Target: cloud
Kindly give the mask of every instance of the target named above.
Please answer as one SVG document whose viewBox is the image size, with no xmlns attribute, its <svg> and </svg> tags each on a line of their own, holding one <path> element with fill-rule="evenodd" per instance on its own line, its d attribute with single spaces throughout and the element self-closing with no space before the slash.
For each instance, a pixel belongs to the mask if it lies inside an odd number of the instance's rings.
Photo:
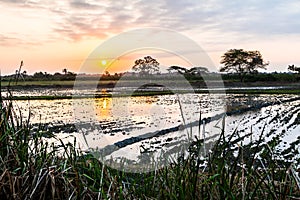
<svg viewBox="0 0 300 200">
<path fill-rule="evenodd" d="M 300 15 L 300 9 L 292 14 L 290 13 L 290 9 L 295 2 L 295 1 L 251 1 L 233 1 L 231 2 L 223 3 L 220 7 L 212 12 L 216 15 L 210 16 L 214 22 L 217 22 L 216 26 L 220 31 L 233 32 L 238 32 L 242 34 L 252 34 L 258 36 L 263 36 L 278 35 L 295 33 L 299 32 L 300 23 L 297 19 Z"/>
<path fill-rule="evenodd" d="M 17 38 L 9 37 L 2 34 L 0 34 L 0 45 L 8 45 L 6 44 L 14 45 L 18 43 L 19 41 Z"/>
<path fill-rule="evenodd" d="M 11 3 L 24 3 L 27 1 L 25 0 L 0 0 L 0 2 Z"/>
<path fill-rule="evenodd" d="M 97 4 L 89 3 L 83 0 L 72 0 L 70 3 L 70 7 L 82 9 L 96 9 L 98 8 Z"/>
<path fill-rule="evenodd" d="M 25 40 L 21 37 L 17 37 L 19 36 L 15 34 L 11 34 L 11 35 L 15 35 L 15 37 L 5 36 L 7 35 L 0 34 L 0 45 L 3 46 L 20 46 L 27 47 L 28 45 L 32 46 L 36 46 L 41 44 L 40 43 L 36 41 L 32 40 Z"/>
<path fill-rule="evenodd" d="M 44 10 L 45 15 L 51 19 L 51 33 L 46 33 L 49 37 L 66 39 L 76 41 L 86 38 L 96 38 L 103 39 L 109 35 L 118 33 L 131 28 L 154 27 L 163 27 L 183 32 L 206 33 L 211 33 L 229 35 L 242 38 L 251 36 L 256 37 L 268 37 L 271 35 L 300 34 L 300 3 L 296 0 L 290 0 L 286 1 L 274 0 L 259 1 L 257 0 L 239 1 L 203 0 L 196 1 L 190 0 L 173 1 L 171 0 L 155 0 L 149 1 L 131 0 L 117 1 L 75 0 L 53 1 L 47 0 L 43 1 L 33 0 L 0 0 L 0 5 L 8 6 L 12 7 L 17 6 L 28 9 L 32 12 L 36 10 Z"/>
</svg>

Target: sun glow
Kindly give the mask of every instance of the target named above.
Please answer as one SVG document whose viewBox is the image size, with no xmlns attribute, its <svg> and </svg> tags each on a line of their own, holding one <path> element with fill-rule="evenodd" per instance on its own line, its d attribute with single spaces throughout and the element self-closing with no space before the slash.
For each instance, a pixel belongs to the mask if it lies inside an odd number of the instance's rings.
<svg viewBox="0 0 300 200">
<path fill-rule="evenodd" d="M 102 60 L 101 63 L 102 65 L 106 65 L 107 63 L 107 61 L 106 60 Z"/>
</svg>

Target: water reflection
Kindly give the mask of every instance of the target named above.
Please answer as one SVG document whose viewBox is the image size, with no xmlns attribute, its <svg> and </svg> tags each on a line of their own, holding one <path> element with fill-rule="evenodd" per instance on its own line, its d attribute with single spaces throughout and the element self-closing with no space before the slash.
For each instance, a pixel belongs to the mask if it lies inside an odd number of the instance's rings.
<svg viewBox="0 0 300 200">
<path fill-rule="evenodd" d="M 24 116 L 28 116 L 28 112 L 31 111 L 31 123 L 51 123 L 49 127 L 63 133 L 70 134 L 70 124 L 74 123 L 77 124 L 82 123 L 82 127 L 78 126 L 77 128 L 82 128 L 82 133 L 85 133 L 90 147 L 96 148 L 101 148 L 109 144 L 124 140 L 128 138 L 143 135 L 157 131 L 179 126 L 183 123 L 180 110 L 182 110 L 187 124 L 199 120 L 200 111 L 202 118 L 213 116 L 212 112 L 223 106 L 215 100 L 214 94 L 182 94 L 178 96 L 183 105 L 179 108 L 177 95 L 150 96 L 132 97 L 115 97 L 76 99 L 32 101 L 16 101 L 17 104 Z M 300 132 L 299 120 L 300 112 L 300 100 L 268 107 L 251 112 L 244 113 L 241 115 L 226 117 L 226 133 L 231 134 L 237 130 L 241 134 L 248 134 L 253 130 L 253 139 L 263 133 L 273 133 L 274 136 L 281 135 L 283 141 L 287 143 L 298 137 Z M 170 148 L 166 145 L 182 141 L 181 135 L 186 134 L 186 130 L 198 136 L 199 130 L 197 125 L 184 130 L 168 134 L 129 146 L 122 149 L 130 153 L 135 153 L 139 154 L 141 145 L 152 151 L 162 148 Z M 228 105 L 235 109 L 261 104 L 267 102 L 281 101 L 296 97 L 292 95 L 250 95 L 230 94 L 225 97 Z M 217 122 L 206 124 L 204 131 L 207 137 L 214 131 L 220 132 L 220 129 L 214 128 Z M 69 125 L 55 128 L 55 123 Z M 75 106 L 78 108 L 77 113 L 73 112 Z M 267 122 L 268 126 L 261 130 Z M 100 92 L 105 94 L 105 90 Z"/>
<path fill-rule="evenodd" d="M 112 115 L 112 98 L 97 98 L 99 99 L 95 99 L 96 113 L 96 114 L 98 121 L 105 121 L 109 119 L 111 119 Z"/>
<path fill-rule="evenodd" d="M 175 122 L 178 121 L 178 112 L 175 111 L 179 109 L 171 109 L 174 107 L 174 104 L 169 104 L 169 102 L 167 107 L 166 104 L 165 99 L 158 96 L 143 96 L 139 97 L 112 97 L 100 98 L 94 99 L 94 106 L 96 117 L 96 122 L 113 122 L 114 126 L 109 128 L 125 126 L 129 126 L 125 129 L 130 129 L 133 127 L 146 128 L 144 127 L 153 128 L 164 128 L 165 122 L 168 117 L 168 121 L 173 121 L 171 118 L 176 118 Z M 169 118 L 167 115 L 169 115 L 172 114 Z"/>
</svg>

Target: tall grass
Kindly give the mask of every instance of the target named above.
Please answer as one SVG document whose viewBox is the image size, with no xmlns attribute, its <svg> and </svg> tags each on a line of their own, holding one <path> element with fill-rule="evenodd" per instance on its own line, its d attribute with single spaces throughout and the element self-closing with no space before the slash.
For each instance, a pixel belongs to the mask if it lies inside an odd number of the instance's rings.
<svg viewBox="0 0 300 200">
<path fill-rule="evenodd" d="M 20 112 L 14 105 L 12 93 L 9 91 L 5 101 L 0 95 L 0 199 L 293 199 L 300 198 L 300 179 L 293 163 L 286 161 L 283 155 L 276 153 L 274 146 L 279 143 L 280 138 L 275 138 L 267 143 L 264 139 L 263 129 L 258 140 L 243 145 L 244 138 L 252 136 L 253 132 L 243 135 L 236 129 L 230 136 L 226 136 L 225 129 L 225 120 L 220 131 L 220 135 L 211 150 L 206 152 L 204 157 L 200 155 L 207 140 L 196 138 L 191 144 L 188 149 L 187 155 L 181 155 L 168 166 L 148 173 L 128 173 L 112 169 L 102 164 L 92 155 L 82 153 L 79 149 L 75 148 L 76 138 L 74 138 L 74 143 L 65 143 L 59 138 L 43 129 L 42 125 L 38 131 L 33 131 L 30 122 L 30 115 L 24 120 Z M 51 135 L 59 144 L 50 143 L 42 136 Z"/>
<path fill-rule="evenodd" d="M 12 92 L 8 89 L 7 95 L 4 100 L 1 92 L 0 99 L 0 192 L 0 199 L 92 199 L 98 195 L 97 191 L 100 187 L 96 183 L 100 178 L 99 174 L 102 174 L 101 164 L 90 156 L 82 154 L 75 146 L 76 141 L 74 138 L 74 144 L 68 143 L 63 143 L 61 139 L 57 138 L 52 134 L 43 129 L 42 125 L 38 131 L 33 131 L 30 122 L 30 111 L 26 119 L 23 118 L 21 112 L 14 103 L 12 99 Z M 60 143 L 57 145 L 49 142 L 42 136 L 46 135 L 51 135 Z"/>
</svg>

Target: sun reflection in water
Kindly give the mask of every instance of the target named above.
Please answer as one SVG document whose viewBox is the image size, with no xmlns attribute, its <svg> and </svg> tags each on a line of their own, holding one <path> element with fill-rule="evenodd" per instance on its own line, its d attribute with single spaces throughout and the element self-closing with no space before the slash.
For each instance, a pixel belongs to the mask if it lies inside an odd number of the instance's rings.
<svg viewBox="0 0 300 200">
<path fill-rule="evenodd" d="M 104 99 L 103 102 L 103 109 L 106 109 L 107 107 L 107 99 Z"/>
<path fill-rule="evenodd" d="M 105 96 L 107 95 L 107 91 L 106 89 L 102 89 L 101 92 L 102 97 L 95 100 L 96 106 L 97 117 L 99 121 L 107 120 L 113 116 L 111 116 L 112 98 L 106 97 Z"/>
</svg>

